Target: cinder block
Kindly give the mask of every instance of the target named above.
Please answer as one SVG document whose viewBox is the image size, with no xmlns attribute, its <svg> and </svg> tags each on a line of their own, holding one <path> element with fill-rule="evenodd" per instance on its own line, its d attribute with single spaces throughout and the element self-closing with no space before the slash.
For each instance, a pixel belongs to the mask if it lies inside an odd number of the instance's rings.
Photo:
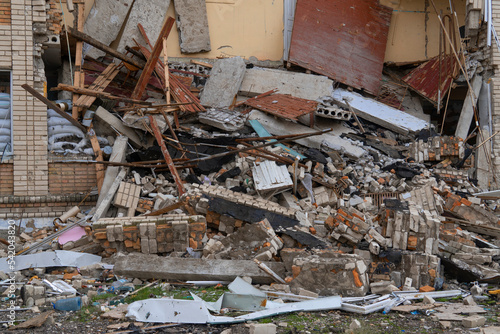
<svg viewBox="0 0 500 334">
<path fill-rule="evenodd" d="M 277 326 L 274 324 L 249 324 L 249 334 L 273 334 L 277 333 Z"/>
<path fill-rule="evenodd" d="M 467 328 L 469 328 L 480 327 L 484 325 L 486 321 L 486 318 L 482 316 L 478 315 L 473 315 L 466 318 L 462 319 L 462 325 Z"/>
</svg>

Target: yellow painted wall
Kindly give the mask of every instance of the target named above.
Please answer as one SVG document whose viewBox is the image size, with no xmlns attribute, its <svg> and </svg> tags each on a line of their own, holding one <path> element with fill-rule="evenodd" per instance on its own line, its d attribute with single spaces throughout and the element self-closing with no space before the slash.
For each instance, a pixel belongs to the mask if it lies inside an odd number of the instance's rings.
<svg viewBox="0 0 500 334">
<path fill-rule="evenodd" d="M 196 54 L 182 54 L 180 50 L 178 32 L 175 24 L 168 39 L 168 57 L 184 57 L 215 58 L 223 56 L 240 56 L 246 58 L 253 56 L 261 60 L 281 60 L 283 52 L 283 0 L 206 0 L 207 11 L 212 51 Z M 85 0 L 85 18 L 88 14 L 95 0 Z M 174 5 L 172 0 L 167 13 L 168 16 L 175 17 Z M 66 16 L 68 21 L 73 22 L 73 16 L 70 14 Z M 161 26 L 163 22 L 157 22 Z"/>
<path fill-rule="evenodd" d="M 247 58 L 254 56 L 261 60 L 281 60 L 283 52 L 283 0 L 206 0 L 212 51 L 206 53 L 192 54 L 181 54 L 179 44 L 178 33 L 175 26 L 168 39 L 169 57 L 185 57 L 214 58 L 222 56 L 240 56 Z M 439 33 L 440 25 L 430 0 L 426 9 L 424 0 L 380 0 L 381 4 L 391 7 L 393 11 L 386 50 L 385 62 L 405 63 L 422 61 L 436 56 L 439 51 Z M 464 24 L 465 18 L 465 0 L 453 0 L 457 12 L 460 26 Z M 449 14 L 449 0 L 434 0 L 438 10 L 443 10 L 443 14 Z M 86 0 L 85 12 L 87 16 L 95 0 Z M 172 1 L 167 14 L 174 17 L 174 6 Z M 72 21 L 72 15 L 68 15 L 67 19 Z M 458 36 L 458 27 L 455 30 Z M 428 19 L 426 24 L 426 11 Z"/>
<path fill-rule="evenodd" d="M 178 32 L 176 27 L 172 31 L 167 42 L 169 57 L 177 57 L 186 56 L 191 57 L 214 58 L 221 56 L 240 56 L 246 58 L 253 56 L 261 60 L 281 60 L 283 53 L 283 0 L 206 0 L 212 52 L 193 54 L 181 54 L 179 44 Z M 174 9 L 171 4 L 167 14 L 174 17 Z"/>
<path fill-rule="evenodd" d="M 393 8 L 393 11 L 387 45 L 385 58 L 385 62 L 393 62 L 398 63 L 422 61 L 438 55 L 439 51 L 439 40 L 440 24 L 431 1 L 428 1 L 428 6 L 426 9 L 424 0 L 380 0 L 380 3 Z M 465 0 L 454 0 L 453 3 L 458 16 L 459 26 L 463 25 L 465 21 Z M 450 13 L 449 4 L 449 0 L 434 0 L 438 11 L 442 10 L 444 15 Z M 455 26 L 455 31 L 458 37 L 458 27 Z M 426 24 L 426 11 L 428 19 Z"/>
</svg>

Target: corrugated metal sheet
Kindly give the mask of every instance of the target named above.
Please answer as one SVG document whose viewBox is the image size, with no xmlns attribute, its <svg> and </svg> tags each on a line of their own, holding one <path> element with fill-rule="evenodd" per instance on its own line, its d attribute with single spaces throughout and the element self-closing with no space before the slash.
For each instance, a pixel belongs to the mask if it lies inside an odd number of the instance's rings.
<svg viewBox="0 0 500 334">
<path fill-rule="evenodd" d="M 435 57 L 428 61 L 422 64 L 402 78 L 403 81 L 409 85 L 412 89 L 435 105 L 442 105 L 441 101 L 446 94 L 456 75 L 458 70 L 458 66 L 456 66 L 456 59 L 451 55 L 443 55 L 440 66 L 439 56 Z M 439 87 L 439 83 L 441 79 L 441 86 Z M 441 94 L 439 94 L 439 88 L 441 89 Z"/>
<path fill-rule="evenodd" d="M 278 117 L 297 121 L 300 116 L 313 113 L 316 109 L 318 102 L 311 100 L 297 98 L 289 95 L 279 94 L 274 94 L 268 96 L 258 97 L 249 99 L 244 102 L 247 105 Z"/>
<path fill-rule="evenodd" d="M 289 58 L 289 62 L 327 76 L 335 80 L 359 89 L 364 89 L 375 95 L 378 93 L 384 60 L 392 9 L 379 4 L 378 0 L 297 0 Z"/>
</svg>

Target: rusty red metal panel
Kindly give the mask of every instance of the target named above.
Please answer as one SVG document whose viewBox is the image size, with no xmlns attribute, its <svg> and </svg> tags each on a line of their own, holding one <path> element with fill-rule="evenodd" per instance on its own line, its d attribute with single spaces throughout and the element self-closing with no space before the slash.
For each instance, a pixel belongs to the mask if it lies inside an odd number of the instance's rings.
<svg viewBox="0 0 500 334">
<path fill-rule="evenodd" d="M 324 75 L 358 89 L 363 89 L 375 95 L 378 93 L 384 60 L 392 9 L 388 7 L 380 5 L 377 0 L 297 0 L 297 4 L 292 35 L 289 60 L 292 63 Z"/>
<path fill-rule="evenodd" d="M 311 100 L 304 99 L 282 94 L 274 94 L 267 96 L 252 98 L 245 101 L 244 104 L 281 118 L 297 121 L 300 116 L 311 114 L 316 110 L 318 102 Z"/>
<path fill-rule="evenodd" d="M 406 83 L 416 92 L 428 100 L 436 106 L 438 105 L 442 106 L 442 100 L 448 91 L 449 88 L 458 72 L 458 67 L 455 59 L 453 55 L 443 55 L 441 58 L 437 56 L 422 64 L 401 79 Z"/>
</svg>

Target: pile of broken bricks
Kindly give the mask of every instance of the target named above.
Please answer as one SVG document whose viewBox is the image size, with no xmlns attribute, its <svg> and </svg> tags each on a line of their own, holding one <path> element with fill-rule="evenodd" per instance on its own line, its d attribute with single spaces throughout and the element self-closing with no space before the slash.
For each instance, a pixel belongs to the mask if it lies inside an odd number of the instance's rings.
<svg viewBox="0 0 500 334">
<path fill-rule="evenodd" d="M 176 104 L 153 89 L 146 77 L 141 91 L 150 97 L 143 105 L 130 107 L 123 99 L 108 111 L 99 105 L 92 121 L 101 143 L 113 143 L 104 176 L 98 180 L 99 198 L 94 208 L 74 208 L 55 220 L 53 226 L 21 231 L 16 237 L 16 255 L 22 266 L 11 273 L 18 283 L 16 303 L 26 307 L 50 305 L 81 294 L 83 304 L 113 280 L 122 293 L 151 279 L 169 282 L 206 280 L 230 282 L 242 276 L 260 287 L 258 294 L 268 291 L 296 302 L 335 300 L 338 309 L 362 314 L 414 306 L 410 301 L 423 298 L 434 307 L 432 297 L 467 296 L 466 292 L 446 288 L 473 281 L 500 283 L 500 231 L 498 214 L 499 194 L 477 186 L 470 177 L 475 160 L 471 147 L 460 138 L 435 134 L 427 122 L 343 88 L 333 89 L 333 81 L 327 81 L 321 96 L 310 97 L 287 95 L 287 82 L 299 75 L 281 70 L 249 68 L 241 57 L 217 59 L 213 64 L 168 64 L 171 73 L 180 73 L 172 89 Z M 247 99 L 241 93 L 252 90 L 251 80 L 263 73 L 276 79 Z M 161 88 L 166 84 L 163 63 L 144 46 L 141 54 L 155 65 Z M 436 306 L 438 320 L 462 320 L 454 311 Z M 484 326 L 484 318 L 472 316 L 463 319 L 464 327 Z M 405 121 L 395 122 L 380 117 L 380 112 L 400 116 Z M 68 260 L 84 253 L 88 266 Z M 53 281 L 64 281 L 72 289 L 61 291 Z M 140 320 L 143 315 L 130 304 L 128 312 Z M 114 137 L 99 128 L 111 128 L 121 135 Z M 0 243 L 0 253 L 6 261 L 7 246 Z M 221 321 L 207 312 L 207 323 Z M 361 106 L 368 101 L 379 113 Z M 0 270 L 9 271 L 5 263 L 1 263 Z M 481 313 L 477 305 L 470 313 Z M 163 322 L 178 320 L 161 318 Z M 469 307 L 475 300 L 468 298 Z"/>
</svg>

